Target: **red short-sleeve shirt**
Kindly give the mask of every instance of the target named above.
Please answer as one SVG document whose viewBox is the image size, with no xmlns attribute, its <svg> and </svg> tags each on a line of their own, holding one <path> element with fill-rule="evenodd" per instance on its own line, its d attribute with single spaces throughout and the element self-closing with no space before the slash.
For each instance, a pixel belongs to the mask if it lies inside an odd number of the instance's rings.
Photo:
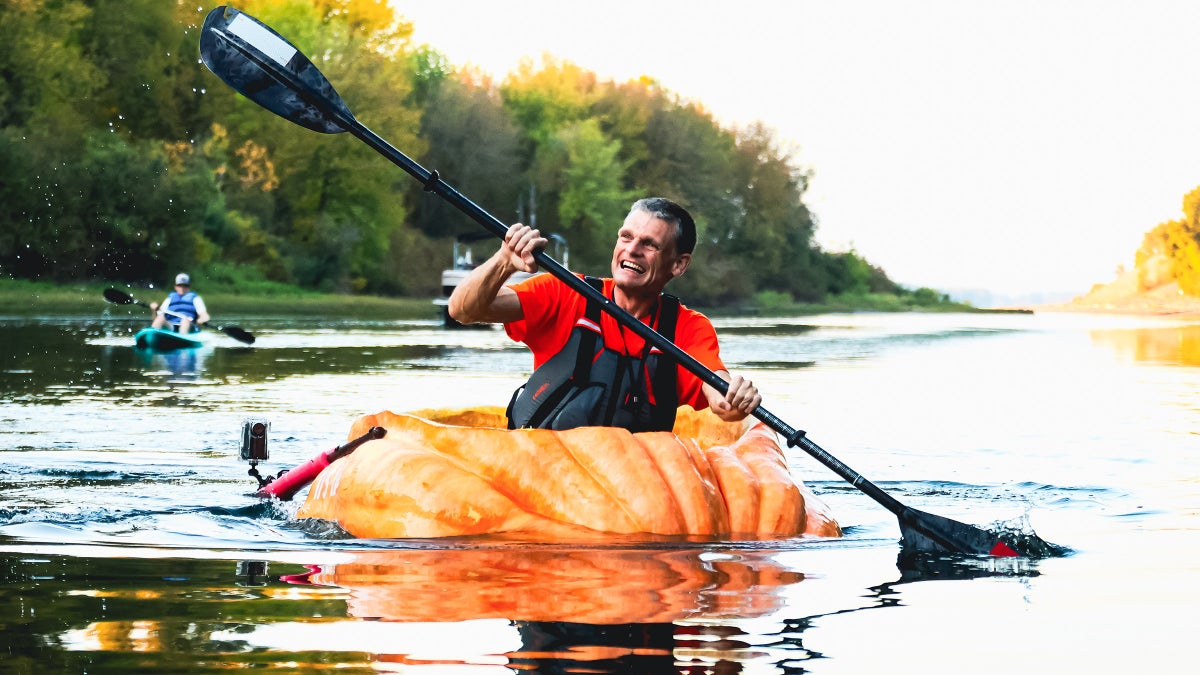
<svg viewBox="0 0 1200 675">
<path fill-rule="evenodd" d="M 506 333 L 514 340 L 526 344 L 533 352 L 535 370 L 564 348 L 576 321 L 586 313 L 586 298 L 552 275 L 540 274 L 513 286 L 522 307 L 524 319 L 505 324 Z M 719 354 L 719 347 L 715 330 L 707 317 L 680 304 L 674 343 L 712 371 L 726 370 Z M 624 354 L 640 356 L 646 346 L 643 338 L 622 326 L 608 312 L 601 312 L 601 330 L 607 348 Z M 702 380 L 678 365 L 677 387 L 680 404 L 700 410 L 708 407 L 707 399 L 702 392 Z M 603 294 L 612 298 L 613 279 L 604 279 Z M 657 315 L 645 319 L 651 327 L 657 328 Z"/>
</svg>

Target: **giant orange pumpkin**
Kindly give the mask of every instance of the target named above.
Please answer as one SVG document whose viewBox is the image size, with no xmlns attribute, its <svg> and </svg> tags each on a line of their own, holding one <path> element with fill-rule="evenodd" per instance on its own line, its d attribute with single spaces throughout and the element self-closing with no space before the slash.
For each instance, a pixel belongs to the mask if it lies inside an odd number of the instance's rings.
<svg viewBox="0 0 1200 675">
<path fill-rule="evenodd" d="M 381 413 L 361 417 L 351 426 L 351 439 L 378 425 L 387 429 L 386 437 L 366 443 L 320 473 L 296 516 L 335 521 L 356 538 L 421 538 L 513 532 L 554 539 L 586 537 L 598 533 L 637 533 L 735 538 L 777 538 L 803 535 L 840 536 L 840 529 L 822 502 L 790 475 L 775 433 L 752 419 L 740 424 L 725 423 L 711 413 L 681 408 L 674 432 L 632 433 L 612 427 L 585 427 L 565 431 L 504 429 L 504 413 L 498 408 L 470 410 L 430 410 L 409 414 Z"/>
</svg>

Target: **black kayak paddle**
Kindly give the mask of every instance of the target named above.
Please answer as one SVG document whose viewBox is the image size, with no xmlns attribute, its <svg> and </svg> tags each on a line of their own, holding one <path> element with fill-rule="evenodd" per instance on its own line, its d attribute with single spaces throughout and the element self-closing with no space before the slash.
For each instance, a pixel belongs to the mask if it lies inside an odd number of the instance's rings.
<svg viewBox="0 0 1200 675">
<path fill-rule="evenodd" d="M 131 295 L 114 288 L 107 288 L 103 293 L 106 300 L 112 303 L 117 304 L 127 305 L 131 304 L 143 306 L 150 308 L 149 304 L 136 299 Z M 216 329 L 223 332 L 236 340 L 248 344 L 253 344 L 256 339 L 254 335 L 243 329 L 237 326 L 211 326 Z M 200 324 L 206 327 L 210 324 Z"/>
<path fill-rule="evenodd" d="M 217 76 L 244 96 L 283 118 L 314 131 L 330 134 L 349 132 L 418 180 L 427 192 L 434 192 L 502 240 L 508 227 L 442 180 L 436 171 L 431 172 L 400 152 L 357 120 L 327 79 L 304 54 L 266 24 L 234 8 L 223 6 L 209 12 L 199 37 L 202 62 Z M 1033 550 L 1018 550 L 985 529 L 913 509 L 904 505 L 811 441 L 804 431 L 794 429 L 760 406 L 752 414 L 787 439 L 788 446 L 799 447 L 898 517 L 904 549 L 919 552 L 1012 556 L 1035 554 Z M 534 256 L 539 266 L 608 312 L 622 325 L 652 343 L 706 383 L 723 393 L 729 389 L 726 382 L 675 344 L 635 318 L 541 250 Z"/>
</svg>

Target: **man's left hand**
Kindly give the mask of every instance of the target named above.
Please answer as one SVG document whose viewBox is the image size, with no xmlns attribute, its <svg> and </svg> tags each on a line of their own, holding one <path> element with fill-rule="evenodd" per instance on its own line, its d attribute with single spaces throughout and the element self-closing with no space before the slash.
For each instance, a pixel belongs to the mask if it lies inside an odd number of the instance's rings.
<svg viewBox="0 0 1200 675">
<path fill-rule="evenodd" d="M 738 375 L 734 375 L 729 381 L 727 391 L 723 398 L 710 405 L 714 412 L 725 421 L 739 421 L 745 418 L 761 404 L 761 396 L 753 382 Z"/>
</svg>

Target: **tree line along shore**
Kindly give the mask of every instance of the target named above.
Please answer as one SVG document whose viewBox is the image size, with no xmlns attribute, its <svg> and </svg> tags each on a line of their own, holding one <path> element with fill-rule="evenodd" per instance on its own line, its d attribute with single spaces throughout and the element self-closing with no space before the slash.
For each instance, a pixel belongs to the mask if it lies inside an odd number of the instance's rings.
<svg viewBox="0 0 1200 675">
<path fill-rule="evenodd" d="M 0 4 L 0 71 L 6 73 L 0 95 L 0 277 L 78 284 L 97 279 L 137 286 L 164 282 L 185 270 L 210 294 L 235 286 L 237 294 L 266 294 L 271 284 L 349 296 L 428 298 L 436 295 L 456 237 L 481 228 L 365 146 L 342 135 L 318 135 L 290 124 L 241 97 L 204 68 L 198 58 L 199 27 L 216 4 L 126 0 L 116 12 L 106 4 L 30 0 Z M 413 42 L 413 26 L 388 3 L 242 1 L 237 8 L 264 21 L 312 56 L 359 119 L 503 222 L 527 222 L 569 241 L 572 270 L 605 271 L 615 232 L 634 198 L 666 196 L 688 207 L 698 223 L 699 241 L 693 266 L 671 289 L 697 307 L 733 307 L 836 303 L 842 298 L 927 306 L 945 301 L 935 290 L 904 288 L 854 251 L 826 251 L 813 240 L 818 221 L 805 200 L 814 171 L 765 124 L 723 127 L 702 104 L 679 95 L 651 76 L 623 82 L 604 80 L 580 65 L 547 56 L 497 78 L 451 62 L 432 47 Z"/>
</svg>

